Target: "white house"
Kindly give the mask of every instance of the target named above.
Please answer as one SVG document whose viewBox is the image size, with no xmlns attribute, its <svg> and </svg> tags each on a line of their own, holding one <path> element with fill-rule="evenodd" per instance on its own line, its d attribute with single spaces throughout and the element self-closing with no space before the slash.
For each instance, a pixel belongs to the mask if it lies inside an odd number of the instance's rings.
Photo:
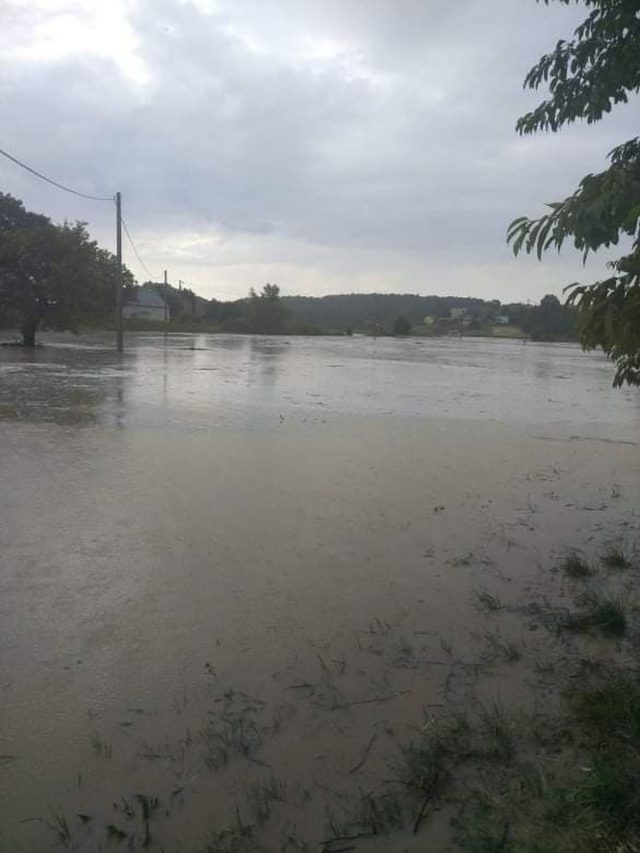
<svg viewBox="0 0 640 853">
<path fill-rule="evenodd" d="M 136 291 L 136 301 L 126 302 L 123 307 L 123 317 L 128 318 L 135 317 L 143 319 L 154 320 L 165 320 L 165 302 L 157 292 L 151 289 L 144 288 Z"/>
</svg>

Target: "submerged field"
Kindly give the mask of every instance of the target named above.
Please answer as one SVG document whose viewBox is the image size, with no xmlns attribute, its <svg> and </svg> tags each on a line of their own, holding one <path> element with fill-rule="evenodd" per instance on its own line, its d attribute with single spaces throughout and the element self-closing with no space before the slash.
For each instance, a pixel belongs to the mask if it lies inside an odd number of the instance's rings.
<svg viewBox="0 0 640 853">
<path fill-rule="evenodd" d="M 610 365 L 571 346 L 471 340 L 305 339 L 138 335 L 121 363 L 102 341 L 42 348 L 32 355 L 0 350 L 0 451 L 2 722 L 0 729 L 0 850 L 31 852 L 59 844 L 71 849 L 258 850 L 565 850 L 601 849 L 614 830 L 631 845 L 637 836 L 634 765 L 601 757 L 637 756 L 637 623 L 640 399 L 634 391 L 612 391 Z M 603 813 L 600 789 L 632 794 L 612 800 Z M 602 712 L 602 691 L 621 700 Z"/>
</svg>

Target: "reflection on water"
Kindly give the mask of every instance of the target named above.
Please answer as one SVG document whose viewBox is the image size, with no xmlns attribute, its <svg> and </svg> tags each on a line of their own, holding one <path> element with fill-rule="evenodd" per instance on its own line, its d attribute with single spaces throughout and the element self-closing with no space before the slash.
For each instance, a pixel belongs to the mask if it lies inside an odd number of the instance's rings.
<svg viewBox="0 0 640 853">
<path fill-rule="evenodd" d="M 283 343 L 276 339 L 266 339 L 253 336 L 250 340 L 250 370 L 248 378 L 248 385 L 252 386 L 256 380 L 261 381 L 266 384 L 274 384 L 277 378 L 279 370 L 279 363 L 282 357 L 290 352 L 290 346 L 288 342 Z"/>
<path fill-rule="evenodd" d="M 174 335 L 130 334 L 125 355 L 119 358 L 106 338 L 95 340 L 92 346 L 51 344 L 30 352 L 17 348 L 0 349 L 0 418 L 7 420 L 191 429 L 268 427 L 294 417 L 307 423 L 332 417 L 367 414 L 416 417 L 533 422 L 634 422 L 640 410 L 637 393 L 632 390 L 617 391 L 611 388 L 612 368 L 601 356 L 583 354 L 577 346 L 484 340 L 407 340 L 356 338 L 272 338 L 232 335 Z"/>
<path fill-rule="evenodd" d="M 0 352 L 0 419 L 30 422 L 50 422 L 83 425 L 99 422 L 106 401 L 113 419 L 122 419 L 124 410 L 125 374 L 123 367 L 115 362 L 111 354 L 98 350 L 47 347 L 33 351 L 13 349 Z"/>
</svg>

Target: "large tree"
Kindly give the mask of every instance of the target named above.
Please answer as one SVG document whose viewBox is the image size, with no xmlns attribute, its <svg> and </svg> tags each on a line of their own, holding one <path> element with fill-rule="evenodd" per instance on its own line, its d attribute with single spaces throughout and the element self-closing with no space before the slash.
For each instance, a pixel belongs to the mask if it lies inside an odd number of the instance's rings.
<svg viewBox="0 0 640 853">
<path fill-rule="evenodd" d="M 47 217 L 27 211 L 21 202 L 11 196 L 0 193 L 0 311 L 4 320 L 21 328 L 24 346 L 34 347 L 38 328 L 68 329 L 76 331 L 79 323 L 104 320 L 113 310 L 117 267 L 115 257 L 92 241 L 83 223 L 55 225 Z M 130 273 L 124 269 L 125 285 L 133 281 Z"/>
<path fill-rule="evenodd" d="M 403 315 L 399 315 L 396 319 L 393 325 L 393 334 L 396 336 L 407 336 L 411 334 L 412 328 L 410 321 Z"/>
<path fill-rule="evenodd" d="M 251 331 L 260 334 L 279 334 L 285 332 L 285 323 L 288 313 L 282 302 L 278 285 L 266 283 L 259 295 L 252 287 L 249 293 L 249 319 Z"/>
<path fill-rule="evenodd" d="M 545 295 L 539 305 L 530 307 L 522 319 L 522 329 L 535 341 L 558 341 L 575 340 L 575 329 L 574 310 L 562 304 L 555 295 Z"/>
<path fill-rule="evenodd" d="M 586 259 L 589 253 L 623 242 L 625 254 L 610 263 L 611 277 L 591 284 L 573 284 L 568 287 L 568 302 L 576 306 L 579 339 L 586 350 L 600 347 L 617 364 L 614 385 L 640 385 L 640 136 L 615 147 L 608 155 L 610 165 L 601 173 L 586 175 L 572 196 L 548 205 L 550 212 L 536 219 L 522 217 L 511 223 L 507 236 L 515 251 L 537 252 L 539 259 L 548 248 L 559 248 L 569 239 Z M 555 131 L 579 119 L 592 123 L 601 119 L 615 104 L 627 103 L 629 96 L 640 90 L 640 0 L 576 0 L 586 7 L 588 14 L 570 41 L 559 41 L 554 51 L 542 57 L 525 78 L 525 87 L 536 90 L 543 84 L 549 87 L 549 96 L 535 109 L 519 119 L 517 129 L 522 135 L 544 130 Z M 573 0 L 555 0 L 568 6 Z"/>
</svg>

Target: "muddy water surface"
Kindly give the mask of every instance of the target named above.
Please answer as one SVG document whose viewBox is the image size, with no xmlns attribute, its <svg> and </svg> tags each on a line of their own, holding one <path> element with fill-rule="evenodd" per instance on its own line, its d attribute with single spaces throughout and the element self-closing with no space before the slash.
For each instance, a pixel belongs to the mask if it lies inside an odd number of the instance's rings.
<svg viewBox="0 0 640 853">
<path fill-rule="evenodd" d="M 633 536 L 640 504 L 640 396 L 611 389 L 612 367 L 572 346 L 472 340 L 271 339 L 236 336 L 163 336 L 133 335 L 121 361 L 101 338 L 82 343 L 58 340 L 30 355 L 8 347 L 0 351 L 0 851 L 44 851 L 57 839 L 78 850 L 99 850 L 109 842 L 109 825 L 128 833 L 141 850 L 145 837 L 127 807 L 139 793 L 155 803 L 153 841 L 168 850 L 203 850 L 203 839 L 241 821 L 260 822 L 246 793 L 275 778 L 279 786 L 261 837 L 266 850 L 318 849 L 350 794 L 387 776 L 389 756 L 451 688 L 452 659 L 471 660 L 482 618 L 474 604 L 474 589 L 492 589 L 507 597 L 540 583 L 540 571 L 560 549 Z M 424 849 L 409 838 L 402 843 L 364 840 L 358 850 Z"/>
</svg>

